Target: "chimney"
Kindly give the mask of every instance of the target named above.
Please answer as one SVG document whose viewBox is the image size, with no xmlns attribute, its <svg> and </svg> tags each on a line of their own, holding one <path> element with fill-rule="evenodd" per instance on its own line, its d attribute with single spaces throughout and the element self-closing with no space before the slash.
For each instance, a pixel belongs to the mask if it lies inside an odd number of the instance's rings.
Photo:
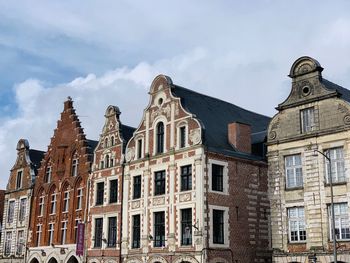
<svg viewBox="0 0 350 263">
<path fill-rule="evenodd" d="M 228 123 L 228 139 L 229 143 L 239 151 L 242 152 L 251 154 L 251 126 L 248 124 L 240 123 L 238 122 Z"/>
</svg>

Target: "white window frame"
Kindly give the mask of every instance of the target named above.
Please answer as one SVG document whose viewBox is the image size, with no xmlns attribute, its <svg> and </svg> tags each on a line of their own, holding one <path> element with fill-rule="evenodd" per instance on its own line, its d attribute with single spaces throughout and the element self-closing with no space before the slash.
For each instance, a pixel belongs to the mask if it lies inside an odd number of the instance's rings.
<svg viewBox="0 0 350 263">
<path fill-rule="evenodd" d="M 23 255 L 23 249 L 25 246 L 25 237 L 24 239 L 25 231 L 23 230 L 18 230 L 17 235 L 17 245 L 16 254 L 19 255 Z M 20 233 L 22 233 L 21 237 L 20 234 Z"/>
<path fill-rule="evenodd" d="M 140 159 L 144 158 L 144 137 L 142 136 L 138 136 L 137 138 L 136 136 L 135 143 L 136 144 L 135 147 L 136 150 L 135 159 Z M 141 141 L 141 146 L 140 148 L 139 141 Z M 139 156 L 140 154 L 140 158 Z"/>
<path fill-rule="evenodd" d="M 45 199 L 45 195 L 41 195 L 39 198 L 39 215 L 37 216 L 42 217 L 44 214 L 44 209 Z"/>
<path fill-rule="evenodd" d="M 295 188 L 299 188 L 303 187 L 303 170 L 302 157 L 300 153 L 296 154 L 284 156 L 285 170 L 286 189 Z M 288 166 L 288 162 L 287 159 L 288 159 L 291 158 L 292 160 L 292 165 Z M 302 174 L 298 175 L 297 171 L 301 169 L 301 173 Z M 298 159 L 298 156 L 300 160 L 300 164 L 297 163 Z M 293 174 L 288 175 L 289 170 Z M 291 176 L 292 178 L 289 177 Z"/>
<path fill-rule="evenodd" d="M 72 161 L 72 174 L 70 174 L 74 177 L 78 176 L 78 171 L 79 159 L 78 157 L 74 157 Z"/>
<path fill-rule="evenodd" d="M 229 194 L 229 187 L 228 168 L 228 162 L 221 161 L 213 159 L 209 159 L 208 164 L 209 170 L 208 168 L 209 182 L 209 192 L 210 192 L 227 195 Z M 218 191 L 212 190 L 212 185 L 213 187 L 212 180 L 212 164 L 223 166 L 223 191 Z M 193 168 L 196 166 L 192 165 Z"/>
<path fill-rule="evenodd" d="M 288 225 L 288 234 L 289 242 L 292 243 L 306 243 L 307 239 L 306 227 L 305 212 L 305 208 L 303 207 L 289 207 L 288 209 L 287 207 Z M 297 232 L 297 240 L 292 240 L 292 236 L 291 234 L 292 230 Z M 305 231 L 305 239 L 301 239 L 301 235 L 300 233 L 301 231 Z M 294 212 L 295 216 L 292 216 L 292 211 Z M 292 229 L 292 227 L 294 227 L 297 229 Z"/>
<path fill-rule="evenodd" d="M 42 230 L 42 224 L 38 224 L 36 230 L 37 237 L 37 241 L 38 247 L 41 246 L 41 242 Z"/>
<path fill-rule="evenodd" d="M 46 168 L 45 175 L 45 179 L 46 179 L 45 183 L 50 183 L 52 178 L 51 179 L 52 175 L 52 166 L 50 165 L 49 164 Z"/>
<path fill-rule="evenodd" d="M 100 179 L 95 181 L 94 186 L 94 199 L 92 205 L 93 206 L 103 206 L 105 205 L 105 201 L 106 187 L 107 184 L 104 178 L 102 178 Z M 97 184 L 103 182 L 104 184 L 103 199 L 102 204 L 96 205 L 97 197 Z"/>
<path fill-rule="evenodd" d="M 153 123 L 153 128 L 152 126 L 153 132 L 153 156 L 160 155 L 161 155 L 167 152 L 168 151 L 167 146 L 167 129 L 168 123 L 167 119 L 163 116 L 160 116 L 156 118 L 156 119 Z M 163 122 L 164 128 L 164 144 L 163 151 L 162 153 L 158 153 L 157 150 L 157 144 L 158 146 L 157 137 L 157 127 L 159 122 Z"/>
<path fill-rule="evenodd" d="M 7 221 L 6 219 L 7 224 L 12 224 L 14 222 L 15 206 L 16 201 L 13 199 L 12 199 L 8 201 L 7 216 Z"/>
<path fill-rule="evenodd" d="M 62 245 L 66 244 L 67 232 L 67 227 L 68 221 L 64 220 L 66 221 L 62 221 L 61 224 L 61 243 Z"/>
<path fill-rule="evenodd" d="M 16 189 L 19 189 L 23 187 L 23 182 L 24 170 L 22 169 L 18 170 L 17 169 L 16 182 Z M 18 187 L 18 178 L 20 174 L 21 179 L 20 177 L 20 182 Z"/>
<path fill-rule="evenodd" d="M 66 189 L 68 190 L 64 191 L 63 206 L 62 212 L 65 213 L 69 212 L 69 206 L 70 194 L 70 190 Z"/>
<path fill-rule="evenodd" d="M 76 210 L 80 210 L 82 209 L 83 195 L 83 187 L 81 187 L 77 189 L 77 205 Z"/>
<path fill-rule="evenodd" d="M 189 146 L 188 142 L 189 136 L 188 124 L 187 121 L 182 121 L 177 124 L 177 130 L 176 128 L 177 134 L 176 139 L 177 137 L 176 149 L 184 149 Z M 186 128 L 185 129 L 185 146 L 183 147 L 181 147 L 181 132 L 180 132 L 182 127 Z"/>
<path fill-rule="evenodd" d="M 331 163 L 332 171 L 331 170 L 332 178 L 332 183 L 342 183 L 347 181 L 346 173 L 345 170 L 344 149 L 342 146 L 340 147 L 330 148 L 326 150 L 325 150 L 324 154 L 330 158 L 331 159 Z M 329 161 L 325 158 L 326 182 L 330 183 L 329 165 Z M 337 156 L 337 150 L 341 150 L 340 155 L 342 156 Z M 342 174 L 339 172 L 342 171 Z"/>
<path fill-rule="evenodd" d="M 301 129 L 301 133 L 307 133 L 312 131 L 315 130 L 315 109 L 314 107 L 311 107 L 303 109 L 300 111 Z"/>
<path fill-rule="evenodd" d="M 348 203 L 344 202 L 340 203 L 334 203 L 335 219 L 335 229 L 338 229 L 339 236 L 335 237 L 337 241 L 341 240 L 343 241 L 350 240 L 350 227 L 349 210 Z M 329 230 L 330 240 L 333 240 L 332 235 L 332 212 L 331 205 L 328 205 L 329 225 Z M 349 229 L 348 238 L 342 238 L 342 234 L 344 234 L 345 233 L 341 230 L 345 229 L 344 224 Z"/>
<path fill-rule="evenodd" d="M 179 220 L 179 222 L 176 227 L 177 229 L 178 236 L 177 239 L 177 243 L 178 247 L 190 247 L 195 245 L 194 233 L 195 229 L 193 226 L 195 225 L 197 228 L 198 226 L 196 223 L 197 218 L 195 218 L 196 214 L 195 213 L 195 204 L 179 204 L 177 207 L 177 212 Z M 190 245 L 183 245 L 181 244 L 182 232 L 182 226 L 181 222 L 182 222 L 181 214 L 181 210 L 183 210 L 184 209 L 192 209 L 192 244 Z"/>
<path fill-rule="evenodd" d="M 52 215 L 56 214 L 57 204 L 57 194 L 58 193 L 54 192 L 50 195 L 50 215 Z"/>
<path fill-rule="evenodd" d="M 229 218 L 229 207 L 219 206 L 209 205 L 210 217 L 210 236 L 209 243 L 210 247 L 225 248 L 229 247 L 230 246 L 229 235 L 230 237 Z M 220 210 L 224 211 L 224 244 L 218 244 L 213 242 L 213 233 L 212 235 L 213 229 L 212 230 L 213 225 L 213 210 Z"/>
<path fill-rule="evenodd" d="M 11 231 L 7 231 L 5 234 L 5 239 L 4 250 L 4 254 L 5 256 L 9 256 L 12 252 L 12 233 Z"/>
<path fill-rule="evenodd" d="M 52 223 L 49 223 L 48 234 L 48 245 L 51 246 L 52 242 L 53 244 L 54 234 L 54 223 L 50 222 Z"/>
<path fill-rule="evenodd" d="M 22 223 L 24 220 L 25 222 L 27 211 L 27 205 L 28 201 L 26 197 L 19 199 L 19 208 L 18 217 L 18 221 Z M 22 202 L 25 201 L 23 206 Z"/>
</svg>

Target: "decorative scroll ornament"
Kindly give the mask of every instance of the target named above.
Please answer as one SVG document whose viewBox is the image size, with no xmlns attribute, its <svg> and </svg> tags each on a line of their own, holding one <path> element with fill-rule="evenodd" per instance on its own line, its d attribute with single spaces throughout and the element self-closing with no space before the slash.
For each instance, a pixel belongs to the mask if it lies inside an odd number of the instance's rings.
<svg viewBox="0 0 350 263">
<path fill-rule="evenodd" d="M 193 144 L 197 144 L 200 143 L 201 139 L 201 134 L 199 129 L 196 129 L 191 131 L 189 136 L 190 140 Z"/>
<path fill-rule="evenodd" d="M 128 162 L 132 160 L 133 158 L 134 160 L 135 153 L 135 149 L 133 146 L 132 148 L 128 148 L 127 150 L 126 157 L 126 161 L 128 161 Z"/>
<path fill-rule="evenodd" d="M 164 197 L 159 197 L 161 198 L 154 198 L 153 201 L 153 205 L 157 205 L 155 206 L 159 205 L 163 205 L 165 202 L 165 201 Z"/>
<path fill-rule="evenodd" d="M 345 115 L 343 119 L 344 123 L 344 124 L 349 125 L 350 125 L 350 115 Z"/>
<path fill-rule="evenodd" d="M 191 194 L 189 193 L 184 194 L 180 195 L 179 200 L 180 198 L 180 202 L 184 202 L 191 201 Z"/>
<path fill-rule="evenodd" d="M 156 117 L 162 115 L 164 115 L 168 118 L 170 118 L 171 110 L 169 103 L 167 106 L 163 107 L 162 106 L 160 107 L 156 110 L 152 111 L 151 116 L 151 122 L 153 122 Z"/>
<path fill-rule="evenodd" d="M 140 201 L 136 201 L 132 202 L 131 206 L 133 210 L 134 209 L 140 208 Z"/>
<path fill-rule="evenodd" d="M 269 139 L 272 140 L 276 139 L 277 135 L 278 134 L 274 131 L 271 131 L 269 134 Z"/>
</svg>

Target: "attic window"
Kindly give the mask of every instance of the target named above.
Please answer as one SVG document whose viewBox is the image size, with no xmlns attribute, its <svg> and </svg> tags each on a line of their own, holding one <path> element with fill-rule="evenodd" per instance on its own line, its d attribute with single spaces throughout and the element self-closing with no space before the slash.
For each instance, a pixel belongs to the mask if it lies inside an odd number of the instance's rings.
<svg viewBox="0 0 350 263">
<path fill-rule="evenodd" d="M 311 91 L 310 87 L 308 86 L 304 86 L 302 89 L 302 95 L 305 96 L 309 95 Z"/>
<path fill-rule="evenodd" d="M 158 104 L 160 107 L 163 103 L 163 98 L 159 98 L 158 100 Z"/>
</svg>

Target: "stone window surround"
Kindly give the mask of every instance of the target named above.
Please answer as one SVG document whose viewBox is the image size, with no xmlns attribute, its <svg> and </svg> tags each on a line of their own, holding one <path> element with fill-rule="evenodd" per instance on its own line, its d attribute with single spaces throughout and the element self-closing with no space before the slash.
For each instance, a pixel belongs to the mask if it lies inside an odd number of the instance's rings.
<svg viewBox="0 0 350 263">
<path fill-rule="evenodd" d="M 92 206 L 104 206 L 105 204 L 106 185 L 106 181 L 105 179 L 107 178 L 102 177 L 104 178 L 95 179 L 94 182 L 94 186 L 93 199 L 91 205 Z M 103 200 L 102 204 L 96 205 L 97 195 L 97 184 L 102 182 L 104 183 Z"/>
<path fill-rule="evenodd" d="M 107 177 L 107 182 L 105 182 L 105 191 L 107 185 L 107 195 L 106 197 L 107 203 L 104 202 L 103 205 L 114 204 L 120 204 L 120 199 L 119 186 L 121 182 L 120 181 L 117 175 L 113 175 L 115 176 L 111 176 Z M 110 181 L 113 180 L 117 180 L 117 202 L 112 203 L 108 202 L 110 201 Z"/>
<path fill-rule="evenodd" d="M 213 159 L 209 159 L 208 164 L 208 169 L 209 187 L 209 192 L 227 195 L 229 195 L 229 187 L 228 168 L 228 162 L 221 161 Z M 212 164 L 220 165 L 223 166 L 223 191 L 218 191 L 212 190 Z"/>
<path fill-rule="evenodd" d="M 195 164 L 194 159 L 186 158 L 184 159 L 178 160 L 176 163 L 177 167 L 176 171 L 177 171 L 176 177 L 178 189 L 177 189 L 179 193 L 185 192 L 192 191 L 195 189 L 195 183 L 194 185 L 195 179 L 194 181 L 195 173 Z M 186 165 L 191 165 L 192 167 L 192 189 L 184 191 L 181 191 L 181 167 L 184 166 L 188 166 Z"/>
<path fill-rule="evenodd" d="M 98 250 L 102 249 L 106 249 L 108 246 L 107 242 L 102 241 L 102 246 L 97 248 L 94 247 L 95 224 L 95 219 L 102 218 L 103 220 L 102 235 L 102 239 L 104 239 L 108 240 L 108 218 L 111 217 L 116 217 L 116 221 L 117 243 L 118 245 L 118 230 L 119 232 L 118 224 L 119 220 L 120 220 L 117 213 L 107 213 L 102 215 L 100 214 L 92 214 L 91 217 L 91 235 L 90 233 L 91 241 L 89 250 L 90 249 L 98 249 Z"/>
<path fill-rule="evenodd" d="M 162 115 L 160 116 L 159 116 L 155 119 L 151 128 L 149 129 L 152 130 L 153 128 L 153 156 L 154 156 L 166 153 L 168 149 L 167 148 L 167 139 L 168 135 L 167 133 L 168 129 L 167 127 L 169 123 L 166 118 L 166 117 Z M 157 127 L 159 122 L 163 122 L 164 128 L 164 145 L 163 152 L 161 153 L 157 153 Z"/>
<path fill-rule="evenodd" d="M 129 212 L 129 221 L 130 223 L 128 229 L 130 235 L 129 236 L 128 248 L 131 249 L 140 249 L 138 248 L 132 248 L 132 244 L 133 240 L 132 241 L 133 235 L 133 216 L 136 215 L 140 215 L 140 248 L 142 248 L 143 229 L 143 217 L 144 219 L 143 208 L 142 210 L 138 210 Z M 153 230 L 153 225 L 152 227 L 152 232 Z M 153 236 L 153 232 L 151 235 Z M 153 213 L 152 214 L 153 216 Z"/>
<path fill-rule="evenodd" d="M 192 245 L 182 245 L 181 242 L 182 229 L 181 222 L 181 210 L 186 209 L 192 209 L 192 226 L 195 225 L 196 220 L 194 212 L 195 208 L 195 203 L 191 203 L 193 204 L 177 204 L 176 210 L 177 216 L 177 222 L 178 222 L 176 226 L 176 234 L 175 234 L 177 241 L 176 245 L 179 247 L 187 247 L 194 246 L 195 242 L 194 237 L 194 233 L 196 229 L 192 227 Z"/>
<path fill-rule="evenodd" d="M 145 141 L 144 134 L 138 134 L 138 136 L 137 134 L 134 140 L 135 142 L 135 160 L 144 158 Z M 139 149 L 139 140 L 141 140 L 141 149 Z M 142 157 L 138 158 L 139 154 L 140 151 L 141 156 Z"/>
<path fill-rule="evenodd" d="M 187 120 L 180 120 L 176 125 L 176 135 L 177 133 L 176 140 L 177 138 L 176 148 L 175 148 L 176 150 L 183 149 L 189 146 L 188 141 L 189 136 L 189 131 L 188 124 Z M 180 147 L 181 141 L 181 137 L 180 139 L 181 134 L 180 133 L 180 129 L 181 127 L 185 127 L 185 145 L 184 147 Z"/>
<path fill-rule="evenodd" d="M 210 233 L 209 246 L 212 247 L 222 248 L 226 248 L 230 246 L 229 237 L 230 233 L 229 230 L 229 207 L 219 206 L 213 205 L 209 205 L 209 209 L 210 213 L 209 215 L 210 219 L 209 223 L 210 223 L 209 227 L 210 229 Z M 223 210 L 224 212 L 224 244 L 219 244 L 213 243 L 213 234 L 212 236 L 213 227 L 212 229 L 213 223 L 213 210 Z"/>
<path fill-rule="evenodd" d="M 24 169 L 22 168 L 20 169 L 18 169 L 16 173 L 16 184 L 15 189 L 19 189 L 23 187 L 23 181 L 24 173 Z M 21 181 L 19 185 L 19 187 L 17 187 L 18 185 L 18 176 L 21 171 Z"/>
</svg>

